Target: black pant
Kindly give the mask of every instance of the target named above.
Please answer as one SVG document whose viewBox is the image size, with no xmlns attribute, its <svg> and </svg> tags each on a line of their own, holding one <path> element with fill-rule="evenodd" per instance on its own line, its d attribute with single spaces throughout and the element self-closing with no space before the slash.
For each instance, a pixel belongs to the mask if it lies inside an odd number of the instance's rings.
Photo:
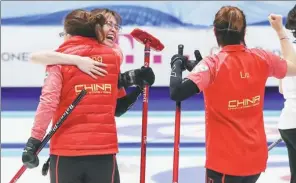
<svg viewBox="0 0 296 183">
<path fill-rule="evenodd" d="M 50 158 L 50 175 L 51 183 L 120 183 L 120 179 L 119 174 L 117 163 L 115 155 L 104 155 L 88 156 L 70 157 L 51 155 Z"/>
<path fill-rule="evenodd" d="M 280 133 L 282 138 L 286 144 L 287 149 L 289 158 L 289 163 L 291 175 L 291 179 L 290 183 L 296 183 L 296 129 L 288 129 L 286 130 L 279 130 Z"/>
<path fill-rule="evenodd" d="M 206 183 L 256 183 L 256 182 L 260 176 L 260 174 L 249 176 L 235 176 L 227 175 L 208 169 L 206 171 Z"/>
</svg>

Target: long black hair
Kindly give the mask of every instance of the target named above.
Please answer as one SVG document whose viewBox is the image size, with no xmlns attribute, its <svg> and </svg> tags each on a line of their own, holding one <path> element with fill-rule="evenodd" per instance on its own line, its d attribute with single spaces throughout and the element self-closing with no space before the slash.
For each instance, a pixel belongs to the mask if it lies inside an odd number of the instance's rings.
<svg viewBox="0 0 296 183">
<path fill-rule="evenodd" d="M 290 10 L 288 14 L 287 19 L 286 26 L 285 24 L 286 29 L 292 30 L 293 35 L 296 39 L 296 4 L 293 9 Z"/>
</svg>

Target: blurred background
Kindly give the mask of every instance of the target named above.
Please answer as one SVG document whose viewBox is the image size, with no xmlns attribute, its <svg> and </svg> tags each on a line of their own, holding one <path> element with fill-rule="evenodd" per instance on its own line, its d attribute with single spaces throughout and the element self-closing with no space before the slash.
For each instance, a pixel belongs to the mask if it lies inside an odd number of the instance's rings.
<svg viewBox="0 0 296 183">
<path fill-rule="evenodd" d="M 21 152 L 29 136 L 45 75 L 45 67 L 30 63 L 28 59 L 31 52 L 49 50 L 55 50 L 64 40 L 57 35 L 63 31 L 62 21 L 66 14 L 75 9 L 80 8 L 88 10 L 103 7 L 117 11 L 122 16 L 123 24 L 119 39 L 119 44 L 124 54 L 124 60 L 121 71 L 125 71 L 141 67 L 144 62 L 144 46 L 133 39 L 129 34 L 134 28 L 140 28 L 155 36 L 166 46 L 162 52 L 151 51 L 150 64 L 156 75 L 156 82 L 150 90 L 149 102 L 147 175 L 146 182 L 151 183 L 161 183 L 171 181 L 172 169 L 175 103 L 169 99 L 169 92 L 168 88 L 170 72 L 170 59 L 172 55 L 177 53 L 178 44 L 184 44 L 184 54 L 192 58 L 194 50 L 198 49 L 204 57 L 219 51 L 211 26 L 216 12 L 223 6 L 228 5 L 237 6 L 243 10 L 247 19 L 246 43 L 248 47 L 258 47 L 266 49 L 280 55 L 280 45 L 275 33 L 269 25 L 267 18 L 270 13 L 276 13 L 281 14 L 285 17 L 290 9 L 296 4 L 292 1 L 167 1 L 46 1 L 6 1 L 1 3 L 1 162 L 1 181 L 8 182 L 21 165 Z M 202 95 L 196 95 L 182 103 L 181 151 L 180 164 L 180 183 L 204 182 L 204 104 Z M 128 113 L 117 119 L 120 147 L 119 160 L 122 182 L 139 182 L 139 176 L 142 98 L 141 97 Z M 279 138 L 276 125 L 284 100 L 278 92 L 278 80 L 272 78 L 267 81 L 264 111 L 266 132 L 270 143 Z M 289 183 L 289 172 L 285 144 L 281 144 L 271 152 L 267 171 L 259 178 L 259 182 Z M 49 182 L 49 177 L 42 177 L 40 172 L 42 163 L 49 153 L 47 148 L 42 151 L 40 167 L 26 172 L 18 182 L 30 182 L 33 176 L 41 182 Z"/>
</svg>

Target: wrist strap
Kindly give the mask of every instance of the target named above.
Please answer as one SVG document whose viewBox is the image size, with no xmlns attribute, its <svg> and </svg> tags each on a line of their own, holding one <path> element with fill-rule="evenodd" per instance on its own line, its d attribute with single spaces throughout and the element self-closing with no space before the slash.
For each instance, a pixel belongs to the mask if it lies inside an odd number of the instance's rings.
<svg viewBox="0 0 296 183">
<path fill-rule="evenodd" d="M 285 40 L 285 39 L 289 40 L 289 38 L 287 37 L 282 37 L 284 38 L 280 38 L 280 40 Z"/>
</svg>

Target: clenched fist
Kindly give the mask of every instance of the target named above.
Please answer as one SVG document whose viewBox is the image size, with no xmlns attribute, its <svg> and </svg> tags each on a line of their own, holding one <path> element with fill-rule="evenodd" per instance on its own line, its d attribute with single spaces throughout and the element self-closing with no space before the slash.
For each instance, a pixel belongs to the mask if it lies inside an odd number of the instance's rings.
<svg viewBox="0 0 296 183">
<path fill-rule="evenodd" d="M 281 31 L 282 29 L 283 31 L 283 22 L 282 18 L 283 19 L 281 15 L 274 14 L 270 14 L 268 17 L 268 19 L 273 29 L 277 32 Z"/>
</svg>

